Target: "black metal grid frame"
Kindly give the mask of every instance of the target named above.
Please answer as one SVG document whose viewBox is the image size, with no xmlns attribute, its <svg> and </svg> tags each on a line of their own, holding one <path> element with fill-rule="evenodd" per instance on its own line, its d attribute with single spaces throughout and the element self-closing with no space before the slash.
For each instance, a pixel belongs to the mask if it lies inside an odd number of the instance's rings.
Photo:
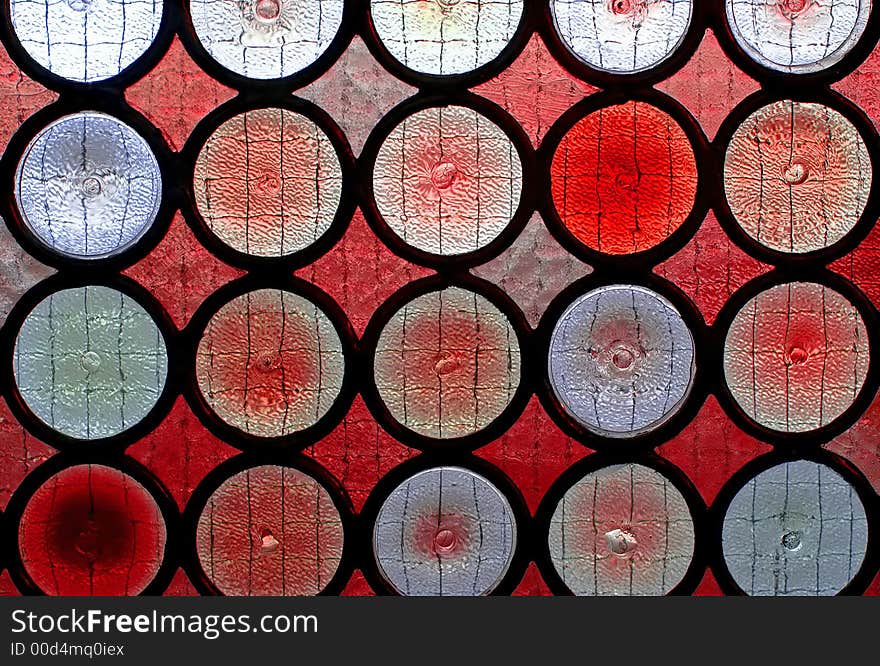
<svg viewBox="0 0 880 666">
<path fill-rule="evenodd" d="M 231 473 L 255 464 L 282 464 L 307 471 L 327 488 L 344 518 L 346 546 L 339 572 L 324 593 L 339 593 L 356 567 L 379 594 L 391 593 L 376 567 L 371 544 L 372 522 L 378 501 L 402 478 L 429 466 L 454 465 L 473 469 L 497 484 L 514 508 L 518 527 L 517 554 L 498 594 L 514 590 L 530 561 L 535 561 L 554 593 L 566 594 L 546 554 L 546 533 L 555 498 L 587 471 L 622 462 L 640 463 L 660 471 L 683 492 L 695 519 L 696 551 L 689 572 L 673 593 L 692 593 L 706 569 L 711 569 L 726 593 L 741 593 L 727 571 L 720 548 L 720 525 L 728 502 L 750 477 L 777 461 L 804 458 L 825 462 L 844 475 L 864 502 L 869 523 L 868 553 L 861 571 L 842 593 L 862 593 L 880 567 L 880 498 L 863 475 L 847 461 L 820 448 L 860 418 L 880 386 L 880 312 L 859 289 L 823 266 L 854 250 L 880 216 L 880 139 L 866 114 L 829 87 L 856 69 L 880 40 L 880 8 L 874 6 L 863 37 L 845 58 L 826 71 L 807 74 L 776 73 L 753 62 L 737 44 L 725 20 L 725 0 L 696 1 L 691 26 L 676 51 L 654 68 L 632 75 L 612 75 L 594 70 L 574 58 L 555 33 L 548 0 L 525 0 L 524 14 L 512 42 L 493 61 L 469 74 L 438 78 L 412 72 L 390 57 L 371 26 L 368 0 L 346 0 L 341 29 L 330 46 L 311 66 L 286 79 L 250 81 L 218 66 L 198 42 L 188 18 L 188 0 L 165 0 L 161 26 L 154 44 L 123 73 L 107 81 L 85 84 L 66 82 L 35 63 L 22 48 L 11 27 L 8 2 L 0 16 L 0 40 L 24 73 L 61 96 L 23 123 L 0 160 L 0 210 L 16 240 L 32 255 L 60 271 L 25 294 L 0 330 L 0 352 L 5 373 L 0 374 L 0 392 L 27 431 L 60 451 L 24 479 L 0 518 L 0 562 L 22 593 L 39 594 L 23 567 L 17 550 L 18 526 L 27 501 L 39 485 L 64 466 L 93 463 L 110 465 L 134 476 L 155 496 L 165 518 L 168 536 L 161 572 L 143 593 L 162 593 L 178 566 L 183 568 L 201 593 L 216 593 L 195 560 L 191 532 L 200 502 Z M 124 291 L 147 309 L 162 330 L 169 355 L 169 374 L 159 403 L 141 423 L 116 437 L 87 443 L 69 441 L 37 420 L 22 403 L 14 384 L 10 355 L 21 323 L 36 303 L 53 290 L 86 284 L 104 284 Z M 692 390 L 680 412 L 658 430 L 628 442 L 597 437 L 571 423 L 549 389 L 544 359 L 554 319 L 575 296 L 604 284 L 639 284 L 659 292 L 671 300 L 690 326 L 697 346 L 697 373 Z M 848 235 L 830 248 L 801 256 L 771 252 L 743 233 L 729 214 L 722 188 L 723 157 L 732 131 L 754 108 L 779 99 L 809 100 L 836 108 L 858 128 L 868 148 L 875 177 L 864 215 Z M 501 126 L 517 148 L 523 164 L 525 185 L 518 215 L 497 242 L 471 256 L 442 258 L 421 255 L 384 230 L 371 193 L 372 160 L 381 140 L 405 115 L 425 106 L 461 103 L 476 109 Z M 270 106 L 289 108 L 312 118 L 331 138 L 344 170 L 344 193 L 335 221 L 316 245 L 289 259 L 263 261 L 234 253 L 208 234 L 192 206 L 191 175 L 197 150 L 213 128 L 237 111 Z M 420 291 L 453 284 L 483 293 L 507 314 L 519 340 L 523 359 L 520 387 L 508 411 L 485 430 L 464 441 L 437 444 L 399 427 L 373 396 L 372 353 L 382 320 Z M 683 127 L 695 151 L 700 181 L 693 213 L 670 238 L 642 254 L 611 257 L 587 250 L 558 225 L 548 191 L 548 164 L 564 131 L 591 110 L 634 98 L 661 107 Z M 342 394 L 315 430 L 269 444 L 230 431 L 200 400 L 193 376 L 194 353 L 207 318 L 232 296 L 260 286 L 288 289 L 312 299 L 332 320 L 345 348 L 346 371 Z M 871 359 L 866 384 L 848 411 L 825 428 L 792 437 L 771 431 L 751 421 L 730 398 L 722 368 L 724 335 L 738 307 L 767 286 L 792 281 L 818 281 L 839 291 L 858 308 L 869 332 Z M 162 207 L 155 223 L 137 243 L 120 254 L 101 260 L 73 260 L 55 255 L 27 233 L 14 202 L 13 179 L 21 154 L 39 129 L 59 117 L 81 110 L 105 111 L 133 127 L 152 147 L 163 173 Z M 374 230 L 393 253 L 436 270 L 437 275 L 404 287 L 379 308 L 362 339 L 356 336 L 340 307 L 325 293 L 289 273 L 320 257 L 341 237 L 359 205 Z M 292 94 L 327 71 L 357 34 L 385 69 L 420 90 L 380 121 L 359 158 L 328 114 Z M 152 295 L 118 272 L 145 257 L 164 236 L 177 209 L 210 252 L 249 273 L 210 296 L 181 331 Z M 563 114 L 535 151 L 516 122 L 501 108 L 465 90 L 500 74 L 521 52 L 533 35 L 539 35 L 555 58 L 575 76 L 602 89 Z M 542 212 L 552 234 L 565 249 L 597 270 L 556 296 L 537 327 L 531 327 L 513 301 L 497 287 L 471 276 L 468 270 L 491 259 L 513 243 L 534 210 Z M 586 446 L 599 450 L 561 475 L 531 517 L 518 489 L 499 469 L 468 453 L 493 441 L 513 423 L 532 395 L 536 395 L 557 425 Z M 124 100 L 124 90 L 147 74 L 164 56 L 176 35 L 197 64 L 238 96 L 202 119 L 180 152 L 170 150 L 159 131 Z M 382 478 L 359 514 L 353 511 L 343 488 L 327 471 L 299 453 L 341 423 L 356 393 L 361 393 L 380 425 L 405 444 L 425 452 Z M 160 424 L 181 394 L 208 429 L 245 452 L 209 473 L 181 513 L 156 476 L 123 453 L 127 447 Z M 731 297 L 712 326 L 706 325 L 697 307 L 681 290 L 656 276 L 651 269 L 681 249 L 693 236 L 711 209 L 727 233 L 749 256 L 775 265 L 775 270 L 745 285 Z M 710 394 L 739 428 L 776 449 L 735 473 L 708 509 L 687 476 L 653 451 L 689 424 Z M 760 83 L 760 91 L 738 104 L 712 142 L 686 107 L 652 87 L 681 69 L 695 52 L 709 28 L 733 63 Z"/>
</svg>

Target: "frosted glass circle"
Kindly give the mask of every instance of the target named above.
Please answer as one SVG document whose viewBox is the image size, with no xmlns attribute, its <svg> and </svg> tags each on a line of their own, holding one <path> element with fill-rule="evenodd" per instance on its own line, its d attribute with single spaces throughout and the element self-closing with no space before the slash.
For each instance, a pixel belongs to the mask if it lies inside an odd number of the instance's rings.
<svg viewBox="0 0 880 666">
<path fill-rule="evenodd" d="M 373 26 L 378 37 L 393 57 L 406 67 L 420 73 L 432 75 L 455 75 L 470 72 L 494 60 L 512 40 L 520 23 L 524 8 L 524 0 L 421 0 L 417 1 L 387 0 L 371 0 L 370 8 Z"/>
<path fill-rule="evenodd" d="M 649 69 L 665 61 L 681 44 L 691 23 L 693 8 L 693 0 L 551 0 L 551 8 L 555 28 L 566 47 L 579 59 L 595 69 L 614 74 L 633 74 Z"/>
<path fill-rule="evenodd" d="M 751 479 L 734 497 L 724 517 L 722 539 L 725 562 L 737 585 L 748 594 L 763 596 L 823 596 L 836 594 L 850 582 L 862 565 L 867 551 L 868 527 L 865 509 L 855 489 L 839 474 L 825 465 L 810 461 L 800 460 L 774 466 Z"/>
<path fill-rule="evenodd" d="M 296 469 L 274 465 L 263 465 L 244 470 L 228 478 L 212 493 L 200 515 L 196 531 L 196 548 L 202 569 L 221 592 L 231 596 L 305 596 L 319 594 L 334 576 L 341 561 L 344 540 L 342 519 L 326 489 L 314 478 Z"/>
<path fill-rule="evenodd" d="M 196 377 L 199 389 L 207 404 L 225 423 L 243 432 L 260 437 L 277 437 L 289 435 L 315 425 L 330 410 L 342 389 L 345 361 L 341 339 L 329 318 L 316 304 L 297 294 L 277 289 L 260 289 L 237 297 L 223 306 L 209 321 L 196 352 Z"/>
<path fill-rule="evenodd" d="M 818 72 L 832 67 L 847 55 L 863 35 L 871 12 L 872 0 L 726 0 L 726 16 L 733 35 L 740 46 L 753 60 L 770 69 L 795 74 Z"/>
<path fill-rule="evenodd" d="M 550 556 L 555 569 L 570 590 L 580 596 L 609 595 L 638 596 L 665 595 L 680 583 L 690 566 L 695 547 L 695 533 L 693 519 L 684 497 L 666 477 L 650 468 L 635 463 L 609 466 L 587 474 L 566 491 L 553 513 L 548 536 Z"/>
<path fill-rule="evenodd" d="M 152 494 L 136 479 L 117 469 L 97 464 L 78 464 L 59 470 L 34 491 L 23 510 L 18 529 L 18 544 L 22 565 L 33 582 L 44 594 L 58 596 L 132 596 L 140 594 L 152 583 L 163 566 L 169 534 L 162 512 Z"/>
<path fill-rule="evenodd" d="M 397 487 L 384 502 L 377 517 L 373 535 L 374 553 L 382 575 L 398 593 L 411 596 L 475 596 L 488 594 L 496 588 L 508 571 L 515 551 L 517 532 L 515 517 L 508 501 L 496 487 L 483 477 L 466 469 L 454 467 L 437 467 L 418 473 Z"/>
<path fill-rule="evenodd" d="M 142 306 L 122 292 L 103 286 L 88 286 L 58 291 L 42 300 L 27 316 L 17 336 L 14 351 L 14 371 L 16 384 L 24 401 L 37 418 L 62 434 L 81 440 L 94 440 L 114 436 L 136 425 L 152 410 L 162 393 L 167 377 L 168 361 L 165 341 L 155 322 Z"/>
<path fill-rule="evenodd" d="M 189 9 L 196 36 L 209 55 L 223 67 L 243 77 L 262 80 L 289 77 L 314 64 L 327 50 L 341 27 L 345 0 L 189 0 Z"/>
<path fill-rule="evenodd" d="M 318 240 L 329 228 L 337 212 L 342 196 L 342 167 L 333 145 L 321 128 L 307 117 L 286 109 L 264 108 L 239 114 L 226 121 L 212 133 L 202 148 L 196 161 L 194 177 L 195 204 L 206 224 L 219 239 L 239 252 L 262 257 L 280 257 L 305 249 Z"/>
<path fill-rule="evenodd" d="M 87 83 L 109 79 L 121 73 L 148 50 L 158 33 L 163 15 L 163 0 L 10 0 L 10 11 L 13 29 L 22 46 L 37 63 L 57 76 L 76 82 Z"/>
<path fill-rule="evenodd" d="M 477 111 L 461 106 L 427 108 L 412 114 L 393 129 L 378 151 L 373 172 L 373 190 L 378 210 L 385 222 L 402 241 L 422 251 L 443 256 L 457 255 L 479 250 L 494 241 L 510 223 L 519 206 L 523 185 L 523 170 L 518 151 L 502 129 Z"/>
<path fill-rule="evenodd" d="M 16 202 L 25 225 L 43 245 L 64 256 L 82 259 L 99 259 L 115 255 L 129 248 L 143 236 L 155 220 L 162 202 L 162 177 L 157 160 L 146 141 L 132 128 L 114 117 L 96 112 L 84 112 L 63 117 L 44 128 L 28 145 L 18 166 L 15 185 Z"/>
<path fill-rule="evenodd" d="M 521 353 L 516 334 L 506 316 L 483 296 L 457 286 L 416 297 L 396 312 L 381 333 L 375 350 L 374 377 L 379 394 L 392 415 L 398 422 L 424 436 L 444 439 L 467 436 L 482 430 L 498 418 L 512 401 L 520 381 Z"/>
<path fill-rule="evenodd" d="M 838 242 L 856 225 L 865 210 L 872 183 L 872 165 L 866 144 L 853 124 L 837 111 L 819 104 L 784 100 L 762 107 L 749 116 L 734 133 L 727 148 L 724 164 L 725 195 L 734 218 L 749 236 L 773 250 L 789 253 L 801 253 L 819 250 Z"/>
<path fill-rule="evenodd" d="M 781 432 L 807 432 L 827 425 L 844 413 L 854 402 L 866 379 L 870 356 L 867 328 L 857 308 L 837 291 L 817 283 L 796 282 L 773 286 L 755 296 L 741 308 L 734 318 L 726 336 L 723 361 L 725 379 L 733 398 L 749 417 L 764 427 Z"/>
<path fill-rule="evenodd" d="M 640 286 L 614 285 L 599 288 L 581 296 L 567 308 L 554 328 L 549 349 L 548 370 L 552 388 L 565 411 L 584 427 L 597 434 L 617 438 L 632 437 L 658 428 L 679 410 L 690 392 L 695 373 L 695 342 L 680 314 L 670 302 L 658 294 Z"/>
</svg>

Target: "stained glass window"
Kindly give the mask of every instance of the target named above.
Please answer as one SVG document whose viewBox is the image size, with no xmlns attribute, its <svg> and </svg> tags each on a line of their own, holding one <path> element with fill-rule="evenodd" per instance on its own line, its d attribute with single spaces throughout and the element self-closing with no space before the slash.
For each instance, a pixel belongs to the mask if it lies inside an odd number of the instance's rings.
<svg viewBox="0 0 880 666">
<path fill-rule="evenodd" d="M 819 595 L 879 593 L 880 465 L 880 279 L 879 9 L 869 0 L 202 0 L 11 0 L 0 17 L 0 189 L 0 519 L 0 594 L 165 595 Z"/>
</svg>

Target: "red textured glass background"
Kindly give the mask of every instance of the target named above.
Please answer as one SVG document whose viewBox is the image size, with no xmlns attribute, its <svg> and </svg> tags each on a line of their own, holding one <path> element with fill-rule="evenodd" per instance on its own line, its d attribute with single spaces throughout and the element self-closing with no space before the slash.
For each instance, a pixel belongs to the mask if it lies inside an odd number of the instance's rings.
<svg viewBox="0 0 880 666">
<path fill-rule="evenodd" d="M 166 527 L 156 502 L 146 489 L 135 480 L 119 471 L 102 465 L 79 465 L 64 470 L 49 479 L 31 498 L 23 514 L 19 530 L 20 549 L 24 566 L 36 585 L 46 593 L 57 595 L 133 595 L 142 592 L 155 576 L 162 561 L 166 539 Z"/>
<path fill-rule="evenodd" d="M 376 238 L 358 211 L 341 241 L 316 262 L 297 271 L 297 275 L 319 286 L 338 302 L 360 335 L 375 310 L 397 289 L 431 272 L 401 259 Z M 215 290 L 242 273 L 203 249 L 181 216 L 177 214 L 167 235 L 148 256 L 124 272 L 150 290 L 182 330 L 200 304 Z M 521 123 L 536 147 L 557 117 L 596 90 L 559 67 L 539 37 L 535 36 L 507 70 L 472 90 L 501 105 Z M 356 152 L 382 114 L 416 91 L 390 75 L 368 52 L 358 37 L 345 54 L 320 80 L 294 93 L 324 107 L 344 130 Z M 235 95 L 197 67 L 177 39 L 159 66 L 126 91 L 126 99 L 160 129 L 173 150 L 181 149 L 193 127 L 214 108 Z M 548 488 L 563 471 L 592 451 L 561 432 L 535 397 L 509 431 L 475 453 L 511 476 L 533 512 Z M 711 212 L 685 247 L 654 270 L 683 289 L 710 324 L 733 292 L 770 268 L 732 244 Z M 237 451 L 210 434 L 180 397 L 161 425 L 127 450 L 129 455 L 145 464 L 183 507 L 205 475 Z M 686 429 L 657 451 L 691 478 L 706 502 L 711 502 L 731 475 L 771 448 L 741 431 L 710 396 Z M 328 436 L 305 452 L 338 478 L 359 510 L 379 479 L 393 467 L 417 454 L 383 431 L 358 397 L 343 421 Z M 498 259 L 473 271 L 508 290 L 534 326 L 553 294 L 591 269 L 578 261 L 559 270 L 563 249 L 546 233 L 543 220 L 535 214 L 527 247 L 519 241 Z M 726 57 L 709 30 L 698 50 L 681 71 L 656 86 L 692 112 L 710 138 L 733 108 L 759 86 Z M 0 508 L 30 472 L 54 456 L 56 451 L 27 432 L 0 401 Z M 4 52 L 0 82 L 0 136 L 5 144 L 26 118 L 57 96 L 22 73 Z M 7 268 L 0 293 L 0 322 L 23 291 L 53 272 L 28 255 L 0 225 L 0 256 Z M 876 488 L 880 489 L 876 433 L 880 420 L 878 400 L 846 434 L 826 446 L 859 466 Z M 832 265 L 834 270 L 851 280 L 880 306 L 880 231 L 875 230 L 859 247 Z M 833 86 L 880 123 L 880 56 L 876 52 L 855 72 Z M 669 222 L 640 208 L 639 230 L 644 248 L 661 241 L 669 234 Z M 542 595 L 550 593 L 535 565 L 531 563 L 515 594 Z M 184 572 L 178 569 L 167 595 L 197 594 Z M 362 573 L 355 571 L 344 594 L 373 594 Z M 606 251 L 629 252 L 638 246 L 631 227 Z M 719 586 L 708 570 L 696 593 L 720 594 Z M 1 572 L 0 595 L 19 594 L 6 572 Z M 880 577 L 867 592 L 880 594 Z"/>
</svg>

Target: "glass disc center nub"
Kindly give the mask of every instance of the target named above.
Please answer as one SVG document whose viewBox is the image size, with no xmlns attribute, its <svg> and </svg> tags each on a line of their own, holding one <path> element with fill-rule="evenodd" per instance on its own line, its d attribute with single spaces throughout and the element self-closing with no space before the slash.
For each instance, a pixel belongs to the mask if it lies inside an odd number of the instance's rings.
<svg viewBox="0 0 880 666">
<path fill-rule="evenodd" d="M 431 178 L 433 185 L 439 189 L 447 189 L 453 184 L 457 176 L 458 172 L 456 165 L 449 161 L 440 161 L 431 169 Z"/>
<path fill-rule="evenodd" d="M 280 355 L 276 352 L 272 351 L 268 351 L 259 354 L 257 358 L 257 367 L 260 371 L 267 372 L 271 371 L 279 367 L 281 363 Z"/>
<path fill-rule="evenodd" d="M 610 376 L 615 376 L 619 374 L 629 375 L 635 371 L 639 353 L 637 349 L 632 345 L 624 341 L 618 340 L 609 345 L 606 352 L 602 354 L 601 365 L 605 367 L 605 372 Z"/>
<path fill-rule="evenodd" d="M 95 520 L 89 519 L 84 527 L 77 535 L 75 545 L 76 551 L 82 555 L 87 561 L 94 562 L 99 558 L 101 551 L 101 532 Z"/>
<path fill-rule="evenodd" d="M 788 360 L 791 365 L 800 365 L 807 361 L 808 355 L 807 351 L 802 348 L 797 346 L 792 346 L 788 352 Z"/>
<path fill-rule="evenodd" d="M 261 536 L 260 549 L 263 554 L 270 554 L 276 551 L 279 547 L 280 543 L 269 529 L 265 529 L 261 531 Z"/>
<path fill-rule="evenodd" d="M 784 178 L 787 183 L 791 185 L 795 185 L 803 183 L 806 179 L 808 174 L 805 166 L 801 163 L 797 162 L 793 162 L 784 172 Z"/>
<path fill-rule="evenodd" d="M 610 551 L 616 555 L 622 556 L 634 551 L 638 545 L 635 536 L 630 532 L 619 528 L 610 531 L 605 534 L 606 542 Z"/>
<path fill-rule="evenodd" d="M 439 355 L 434 365 L 434 371 L 439 376 L 447 375 L 455 371 L 459 367 L 459 363 L 455 356 L 450 352 L 446 351 Z"/>
<path fill-rule="evenodd" d="M 783 12 L 788 17 L 792 18 L 806 9 L 809 0 L 781 0 L 780 4 Z"/>
<path fill-rule="evenodd" d="M 101 358 L 95 351 L 87 351 L 82 354 L 81 361 L 81 366 L 86 372 L 90 373 L 98 370 L 101 364 Z"/>
<path fill-rule="evenodd" d="M 612 361 L 617 368 L 622 369 L 626 369 L 630 367 L 634 360 L 634 355 L 627 349 L 621 349 L 613 353 Z"/>
<path fill-rule="evenodd" d="M 254 7 L 254 14 L 259 21 L 269 23 L 275 21 L 279 16 L 281 12 L 281 5 L 279 0 L 256 0 Z"/>
<path fill-rule="evenodd" d="M 443 528 L 437 531 L 434 537 L 434 549 L 437 554 L 447 554 L 453 551 L 457 542 L 456 536 L 451 530 Z"/>
<path fill-rule="evenodd" d="M 94 198 L 101 194 L 103 190 L 103 185 L 100 179 L 94 176 L 90 176 L 82 179 L 81 187 L 83 195 L 87 198 Z"/>
<path fill-rule="evenodd" d="M 791 551 L 796 551 L 802 546 L 802 534 L 798 531 L 792 531 L 783 535 L 781 542 L 785 549 Z"/>
</svg>

